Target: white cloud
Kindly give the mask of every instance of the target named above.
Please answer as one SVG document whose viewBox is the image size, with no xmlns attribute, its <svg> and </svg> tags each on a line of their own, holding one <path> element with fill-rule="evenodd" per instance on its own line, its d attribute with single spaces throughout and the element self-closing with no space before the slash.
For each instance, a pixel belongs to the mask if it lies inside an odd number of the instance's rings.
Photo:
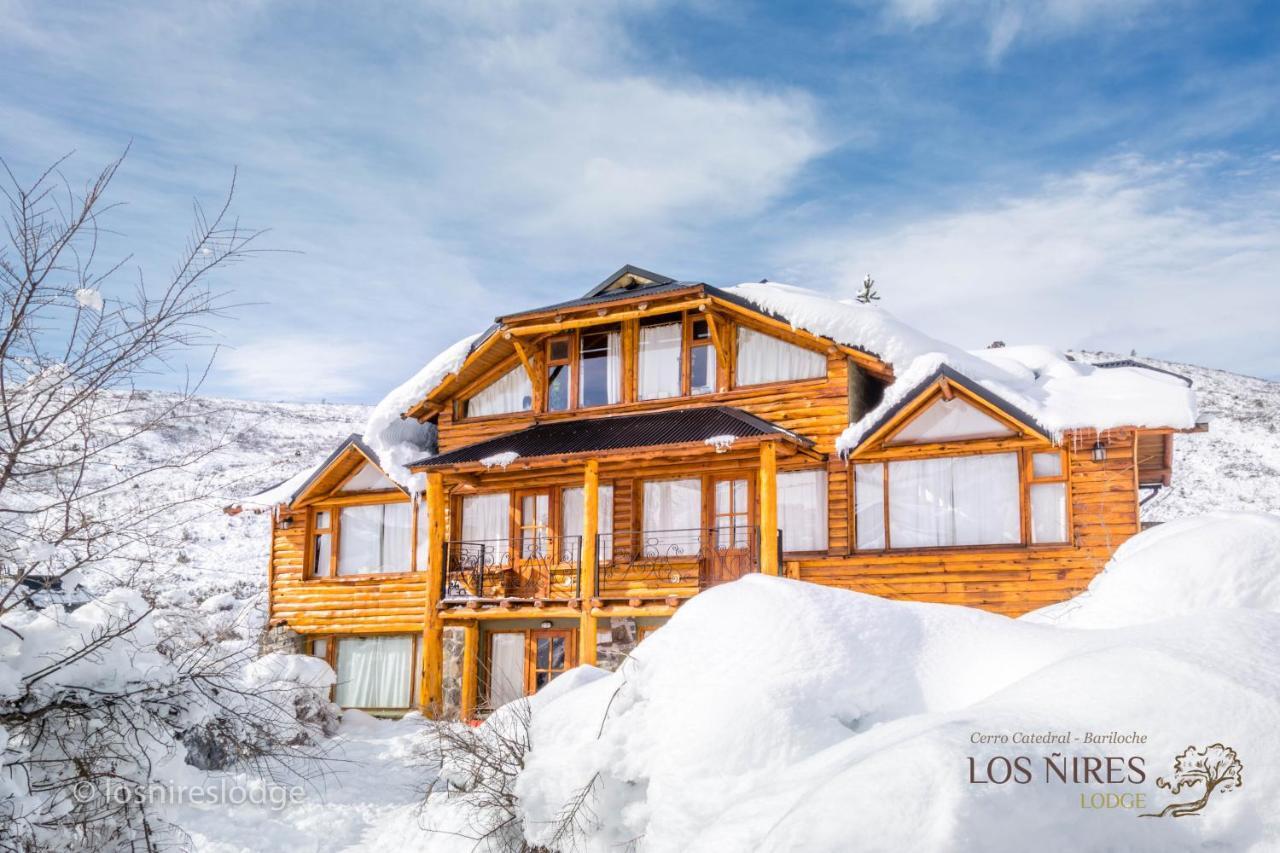
<svg viewBox="0 0 1280 853">
<path fill-rule="evenodd" d="M 262 400 L 313 400 L 343 398 L 359 392 L 363 389 L 363 372 L 385 355 L 379 343 L 348 341 L 328 337 L 285 336 L 265 339 L 220 351 L 214 363 L 215 376 L 219 383 L 233 389 L 238 396 Z"/>
<path fill-rule="evenodd" d="M 1262 375 L 1280 375 L 1280 355 L 1275 348 L 1274 318 L 1280 315 L 1280 166 L 1268 157 L 1244 163 L 1219 157 L 1156 163 L 1135 158 L 1119 158 L 1005 198 L 977 200 L 966 208 L 927 214 L 890 225 L 838 227 L 788 250 L 790 267 L 811 280 L 834 280 L 840 290 L 852 296 L 867 269 L 876 277 L 886 307 L 930 332 L 968 346 L 982 346 L 993 340 L 1048 343 L 1064 347 L 1116 349 L 1223 365 Z"/>
</svg>

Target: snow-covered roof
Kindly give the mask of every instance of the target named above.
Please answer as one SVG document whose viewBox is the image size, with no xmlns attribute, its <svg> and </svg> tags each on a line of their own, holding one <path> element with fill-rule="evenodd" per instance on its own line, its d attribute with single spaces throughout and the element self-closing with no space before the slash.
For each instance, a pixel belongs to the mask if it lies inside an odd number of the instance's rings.
<svg viewBox="0 0 1280 853">
<path fill-rule="evenodd" d="M 1045 346 L 1015 346 L 969 352 L 921 333 L 878 306 L 833 298 L 802 288 L 776 283 L 749 283 L 726 289 L 766 311 L 787 318 L 793 327 L 874 353 L 895 368 L 895 380 L 877 406 L 847 428 L 836 444 L 843 453 L 854 448 L 887 413 L 902 403 L 908 394 L 945 365 L 1029 415 L 1041 427 L 1056 436 L 1069 429 L 1132 427 L 1189 429 L 1196 425 L 1196 395 L 1179 377 L 1139 367 L 1101 367 L 1070 360 L 1062 353 Z"/>
<path fill-rule="evenodd" d="M 742 283 L 723 290 L 765 313 L 785 319 L 793 327 L 872 354 L 893 367 L 896 379 L 877 406 L 847 428 L 838 441 L 840 451 L 851 450 L 886 413 L 902 403 L 908 393 L 945 365 L 1032 418 L 1038 427 L 1056 436 L 1069 429 L 1131 427 L 1190 429 L 1196 425 L 1196 395 L 1177 377 L 1137 367 L 1101 367 L 1073 361 L 1061 352 L 1043 346 L 1018 346 L 969 352 L 925 334 L 881 308 L 782 283 Z M 471 335 L 453 344 L 379 402 L 366 424 L 362 439 L 376 454 L 381 467 L 394 480 L 413 491 L 421 491 L 406 466 L 421 459 L 426 442 L 417 421 L 401 418 L 449 375 L 460 370 L 480 335 Z"/>
</svg>

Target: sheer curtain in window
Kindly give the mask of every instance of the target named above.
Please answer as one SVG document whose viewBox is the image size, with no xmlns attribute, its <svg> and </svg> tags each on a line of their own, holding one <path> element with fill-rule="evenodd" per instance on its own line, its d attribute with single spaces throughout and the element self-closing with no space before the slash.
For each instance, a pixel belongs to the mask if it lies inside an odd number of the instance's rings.
<svg viewBox="0 0 1280 853">
<path fill-rule="evenodd" d="M 824 355 L 794 345 L 773 336 L 757 332 L 739 325 L 737 339 L 738 349 L 736 367 L 736 382 L 740 385 L 750 385 L 770 382 L 822 377 L 826 375 L 827 361 Z"/>
<path fill-rule="evenodd" d="M 503 414 L 530 410 L 532 403 L 532 387 L 528 374 L 522 366 L 518 366 L 513 369 L 473 396 L 468 402 L 466 412 L 469 417 Z"/>
<path fill-rule="evenodd" d="M 885 548 L 884 502 L 883 463 L 872 463 L 855 465 L 856 533 L 856 549 L 861 550 L 879 550 Z"/>
<path fill-rule="evenodd" d="M 580 486 L 562 490 L 561 526 L 566 548 L 576 548 L 576 537 L 582 536 L 583 529 L 584 491 Z M 613 487 L 609 485 L 601 485 L 598 490 L 597 531 L 600 537 L 600 551 L 601 559 L 610 559 L 612 554 L 613 508 Z M 583 542 L 581 546 L 584 550 L 591 547 L 593 543 Z M 563 558 L 569 558 L 572 554 L 566 553 Z"/>
<path fill-rule="evenodd" d="M 682 326 L 679 322 L 661 325 L 645 326 L 640 329 L 638 368 L 639 398 L 645 400 L 679 396 L 681 391 L 680 360 L 682 340 Z"/>
<path fill-rule="evenodd" d="M 697 479 L 650 481 L 643 483 L 643 523 L 644 547 L 656 549 L 659 555 L 695 555 L 699 547 L 699 530 L 701 523 L 701 481 Z"/>
<path fill-rule="evenodd" d="M 1019 477 L 1016 454 L 990 454 L 970 457 L 950 457 L 893 462 L 889 464 L 889 537 L 891 548 L 902 548 L 989 544 L 1012 544 L 1020 541 Z"/>
<path fill-rule="evenodd" d="M 608 402 L 612 404 L 620 402 L 622 398 L 621 388 L 622 360 L 620 335 L 616 332 L 611 332 L 608 337 L 607 354 L 607 374 Z"/>
<path fill-rule="evenodd" d="M 488 679 L 488 702 L 491 709 L 495 709 L 526 695 L 524 683 L 526 635 L 522 632 L 500 632 L 492 635 Z"/>
<path fill-rule="evenodd" d="M 508 492 L 465 496 L 462 505 L 462 541 L 470 543 L 484 544 L 487 564 L 492 565 L 501 564 L 507 559 L 510 528 L 510 497 Z M 478 559 L 478 553 L 472 558 Z"/>
<path fill-rule="evenodd" d="M 408 708 L 411 703 L 413 637 L 405 635 L 400 636 L 343 638 L 338 640 L 336 701 L 339 706 L 357 708 Z"/>
<path fill-rule="evenodd" d="M 782 473 L 777 478 L 779 524 L 783 532 L 783 548 L 787 551 L 804 551 L 825 550 L 827 546 L 827 474 L 823 469 Z"/>
<path fill-rule="evenodd" d="M 340 510 L 338 575 L 408 571 L 411 564 L 412 533 L 411 506 L 408 502 L 380 505 L 345 507 Z"/>
</svg>

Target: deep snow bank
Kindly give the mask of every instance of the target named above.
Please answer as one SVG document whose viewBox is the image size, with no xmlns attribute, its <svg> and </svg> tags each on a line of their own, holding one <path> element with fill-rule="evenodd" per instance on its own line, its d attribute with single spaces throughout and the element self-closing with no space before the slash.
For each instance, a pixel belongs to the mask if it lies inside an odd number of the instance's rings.
<svg viewBox="0 0 1280 853">
<path fill-rule="evenodd" d="M 1252 608 L 1280 613 L 1280 516 L 1263 513 L 1215 512 L 1168 522 L 1147 531 L 1123 544 L 1085 592 L 1070 600 L 1027 614 L 1023 620 L 1071 627 L 1100 628 L 1140 624 L 1180 614 L 1215 608 Z"/>
<path fill-rule="evenodd" d="M 634 841 L 640 850 L 1021 850 L 1033 843 L 1038 849 L 1275 849 L 1280 843 L 1280 748 L 1272 734 L 1280 723 L 1280 614 L 1261 610 L 1202 610 L 1142 626 L 1086 631 L 1015 620 L 955 606 L 902 603 L 758 575 L 702 594 L 642 644 L 618 673 L 561 693 L 534 709 L 529 760 L 517 783 L 529 841 L 547 842 L 566 803 L 589 785 L 591 814 L 584 849 L 610 850 Z M 1245 766 L 1244 786 L 1216 794 L 1196 819 L 1142 818 L 1132 809 L 1081 809 L 1081 793 L 1142 793 L 1149 812 L 1200 793 L 1174 797 L 1155 785 L 1190 744 L 1203 749 L 1217 742 L 1234 748 Z M 1142 759 L 1143 779 L 1113 785 L 1046 783 L 1043 761 L 1055 751 L 1073 757 L 1117 755 Z M 974 733 L 1051 732 L 1136 732 L 1148 739 L 1143 744 L 974 744 Z M 1004 755 L 1034 761 L 1031 783 L 995 785 L 970 781 L 969 764 Z M 1176 531 L 1157 531 L 1135 539 L 1130 554 L 1156 547 Z M 1186 563 L 1202 582 L 1216 577 L 1212 559 Z M 1264 586 L 1241 568 L 1228 582 Z M 1233 527 L 1236 546 L 1259 539 Z M 1182 589 L 1200 589 L 1189 577 Z"/>
</svg>

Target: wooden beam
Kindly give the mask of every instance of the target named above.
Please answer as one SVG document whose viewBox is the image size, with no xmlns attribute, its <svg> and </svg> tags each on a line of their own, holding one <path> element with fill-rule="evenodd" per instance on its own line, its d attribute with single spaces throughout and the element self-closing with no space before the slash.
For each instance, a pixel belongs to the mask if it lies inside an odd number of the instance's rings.
<svg viewBox="0 0 1280 853">
<path fill-rule="evenodd" d="M 421 691 L 420 702 L 424 715 L 439 716 L 442 704 L 443 662 L 443 624 L 438 609 L 443 587 L 445 550 L 444 539 L 446 507 L 442 473 L 430 472 L 426 474 L 427 527 L 427 583 L 424 620 Z"/>
<path fill-rule="evenodd" d="M 760 570 L 764 575 L 779 575 L 779 557 L 777 545 L 778 529 L 777 500 L 777 467 L 776 446 L 775 442 L 761 442 L 759 456 L 758 487 L 760 542 Z"/>
<path fill-rule="evenodd" d="M 558 323 L 546 323 L 524 326 L 512 326 L 507 331 L 516 336 L 526 336 L 549 332 L 562 332 L 580 328 L 689 310 L 696 310 L 710 304 L 710 300 L 705 298 L 665 304 L 649 305 L 642 309 L 639 308 L 607 315 L 603 317 L 594 315 L 575 319 L 566 319 Z"/>
<path fill-rule="evenodd" d="M 529 378 L 532 386 L 536 388 L 538 381 L 538 377 L 534 368 L 522 343 L 508 332 L 504 336 L 510 339 L 521 362 L 524 367 Z"/>
<path fill-rule="evenodd" d="M 941 394 L 943 400 L 949 402 L 955 397 L 954 392 L 947 378 L 944 375 L 939 382 L 939 387 Z"/>
<path fill-rule="evenodd" d="M 583 484 L 583 502 L 582 537 L 580 549 L 580 582 L 579 597 L 590 599 L 596 597 L 596 582 L 597 554 L 596 543 L 598 528 L 599 486 L 599 464 L 596 459 L 586 461 Z M 595 665 L 597 658 L 597 640 L 598 622 L 588 609 L 583 609 L 579 621 L 579 664 Z"/>
<path fill-rule="evenodd" d="M 716 391 L 718 392 L 724 389 L 719 381 L 719 377 L 721 373 L 721 367 L 729 364 L 727 351 L 720 333 L 719 324 L 715 312 L 707 312 L 705 316 L 713 346 L 715 350 L 717 359 L 716 384 Z"/>
<path fill-rule="evenodd" d="M 473 621 L 462 624 L 464 635 L 459 717 L 464 721 L 471 719 L 474 714 L 477 702 L 479 671 L 478 663 L 480 638 L 479 623 Z"/>
</svg>

